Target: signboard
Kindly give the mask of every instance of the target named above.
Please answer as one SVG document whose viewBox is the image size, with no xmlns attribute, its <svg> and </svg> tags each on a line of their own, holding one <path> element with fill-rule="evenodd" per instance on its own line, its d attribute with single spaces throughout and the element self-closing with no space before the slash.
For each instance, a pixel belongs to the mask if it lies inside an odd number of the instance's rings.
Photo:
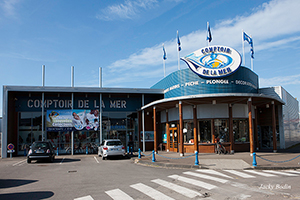
<svg viewBox="0 0 300 200">
<path fill-rule="evenodd" d="M 46 121 L 47 131 L 64 131 L 83 130 L 92 130 L 97 131 L 99 126 L 99 111 L 97 110 L 92 110 L 76 109 L 74 110 L 47 110 L 47 116 Z"/>
<path fill-rule="evenodd" d="M 209 46 L 198 50 L 192 53 L 181 59 L 186 62 L 189 67 L 193 72 L 202 77 L 211 78 L 215 78 L 227 76 L 231 74 L 236 71 L 239 67 L 241 63 L 241 57 L 239 53 L 235 50 L 229 47 L 225 46 Z"/>
<path fill-rule="evenodd" d="M 11 142 L 9 145 L 8 143 L 7 149 L 9 150 L 13 150 L 14 148 L 14 146 Z"/>
</svg>

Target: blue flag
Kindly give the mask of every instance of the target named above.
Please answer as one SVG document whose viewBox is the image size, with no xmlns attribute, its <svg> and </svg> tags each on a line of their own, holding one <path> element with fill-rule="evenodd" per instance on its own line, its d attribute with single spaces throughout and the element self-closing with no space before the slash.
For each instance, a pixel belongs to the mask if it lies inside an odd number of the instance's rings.
<svg viewBox="0 0 300 200">
<path fill-rule="evenodd" d="M 251 47 L 250 52 L 251 54 L 251 58 L 254 58 L 254 55 L 253 42 L 252 38 L 244 32 L 243 33 L 243 40 L 248 42 L 249 43 Z"/>
<path fill-rule="evenodd" d="M 212 36 L 210 28 L 209 23 L 207 23 L 208 25 L 207 35 L 207 39 L 210 43 L 212 40 Z"/>
<path fill-rule="evenodd" d="M 181 45 L 178 32 L 177 30 L 177 41 L 178 47 L 178 51 L 181 51 Z"/>
<path fill-rule="evenodd" d="M 166 52 L 163 44 L 163 59 L 166 60 L 167 58 L 166 56 Z"/>
</svg>

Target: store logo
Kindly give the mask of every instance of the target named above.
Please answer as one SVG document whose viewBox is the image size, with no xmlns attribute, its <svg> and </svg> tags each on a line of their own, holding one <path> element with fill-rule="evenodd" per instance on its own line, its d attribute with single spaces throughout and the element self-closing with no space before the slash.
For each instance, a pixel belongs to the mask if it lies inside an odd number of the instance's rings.
<svg viewBox="0 0 300 200">
<path fill-rule="evenodd" d="M 223 46 L 210 46 L 198 50 L 192 53 L 181 59 L 186 62 L 190 69 L 199 76 L 212 78 L 228 76 L 237 70 L 241 63 L 241 57 L 239 53 L 235 50 L 229 47 Z"/>
</svg>

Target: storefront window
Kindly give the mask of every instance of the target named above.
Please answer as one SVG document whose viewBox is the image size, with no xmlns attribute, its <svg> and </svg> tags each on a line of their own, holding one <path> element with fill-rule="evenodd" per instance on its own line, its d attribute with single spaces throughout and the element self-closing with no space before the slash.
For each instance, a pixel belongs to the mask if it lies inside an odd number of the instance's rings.
<svg viewBox="0 0 300 200">
<path fill-rule="evenodd" d="M 102 116 L 102 129 L 103 139 L 120 139 L 125 147 L 126 146 L 127 146 L 129 142 L 133 142 L 134 146 L 134 150 L 138 150 L 138 126 L 137 113 L 121 112 L 104 112 Z"/>
<path fill-rule="evenodd" d="M 234 141 L 237 142 L 249 142 L 249 131 L 248 119 L 237 119 L 233 120 L 233 129 Z"/>
<path fill-rule="evenodd" d="M 36 141 L 42 141 L 42 119 L 41 112 L 21 112 L 20 114 L 19 112 L 19 117 L 18 146 L 18 155 L 26 155 L 27 152 L 32 143 Z"/>
<path fill-rule="evenodd" d="M 220 142 L 229 142 L 229 129 L 228 120 L 226 119 L 215 119 L 214 122 L 215 134 L 215 138 L 219 138 Z"/>
<path fill-rule="evenodd" d="M 202 120 L 204 121 L 199 121 L 199 125 L 200 137 L 200 143 L 211 143 L 212 138 L 211 133 L 211 120 Z"/>
<path fill-rule="evenodd" d="M 193 127 L 194 129 L 193 121 L 184 121 L 183 129 L 184 143 L 194 143 L 194 138 Z"/>
</svg>

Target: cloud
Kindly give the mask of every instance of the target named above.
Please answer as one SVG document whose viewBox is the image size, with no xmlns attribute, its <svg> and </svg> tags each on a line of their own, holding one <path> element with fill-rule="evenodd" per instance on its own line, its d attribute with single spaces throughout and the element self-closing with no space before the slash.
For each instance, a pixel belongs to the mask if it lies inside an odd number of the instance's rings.
<svg viewBox="0 0 300 200">
<path fill-rule="evenodd" d="M 300 23 L 298 9 L 300 6 L 300 1 L 288 0 L 274 0 L 260 6 L 260 7 L 253 9 L 252 13 L 246 16 L 237 16 L 232 19 L 228 19 L 221 21 L 212 28 L 213 40 L 211 45 L 218 44 L 226 45 L 236 49 L 241 52 L 242 50 L 242 30 L 244 29 L 248 34 L 252 36 L 254 43 L 254 49 L 256 53 L 259 51 L 272 47 L 282 46 L 300 40 L 300 36 L 292 35 L 300 32 Z M 134 73 L 140 74 L 144 70 L 153 72 L 157 72 L 158 78 L 161 72 L 158 70 L 162 65 L 162 58 L 163 54 L 162 49 L 162 43 L 143 49 L 138 52 L 131 55 L 127 59 L 118 60 L 111 64 L 108 68 L 112 73 L 117 72 L 124 72 L 122 79 L 130 80 Z M 180 38 L 182 46 L 181 56 L 186 55 L 206 45 L 206 30 L 198 30 Z M 170 40 L 163 42 L 167 53 L 167 58 L 166 63 L 167 67 L 176 65 L 178 57 L 177 59 L 176 37 Z M 131 73 L 125 74 L 126 71 L 130 71 Z M 142 81 L 143 77 L 139 76 Z"/>
<path fill-rule="evenodd" d="M 97 19 L 107 21 L 117 20 L 128 19 L 132 19 L 136 17 L 141 11 L 142 10 L 147 10 L 153 8 L 158 4 L 157 0 L 127 0 L 122 4 L 117 4 L 109 6 L 104 9 L 101 10 L 101 13 L 96 16 Z"/>
<path fill-rule="evenodd" d="M 3 9 L 3 14 L 7 17 L 15 17 L 16 13 L 15 9 L 16 5 L 21 1 L 17 0 L 2 0 L 4 1 L 0 2 L 0 7 L 2 11 Z"/>
</svg>

